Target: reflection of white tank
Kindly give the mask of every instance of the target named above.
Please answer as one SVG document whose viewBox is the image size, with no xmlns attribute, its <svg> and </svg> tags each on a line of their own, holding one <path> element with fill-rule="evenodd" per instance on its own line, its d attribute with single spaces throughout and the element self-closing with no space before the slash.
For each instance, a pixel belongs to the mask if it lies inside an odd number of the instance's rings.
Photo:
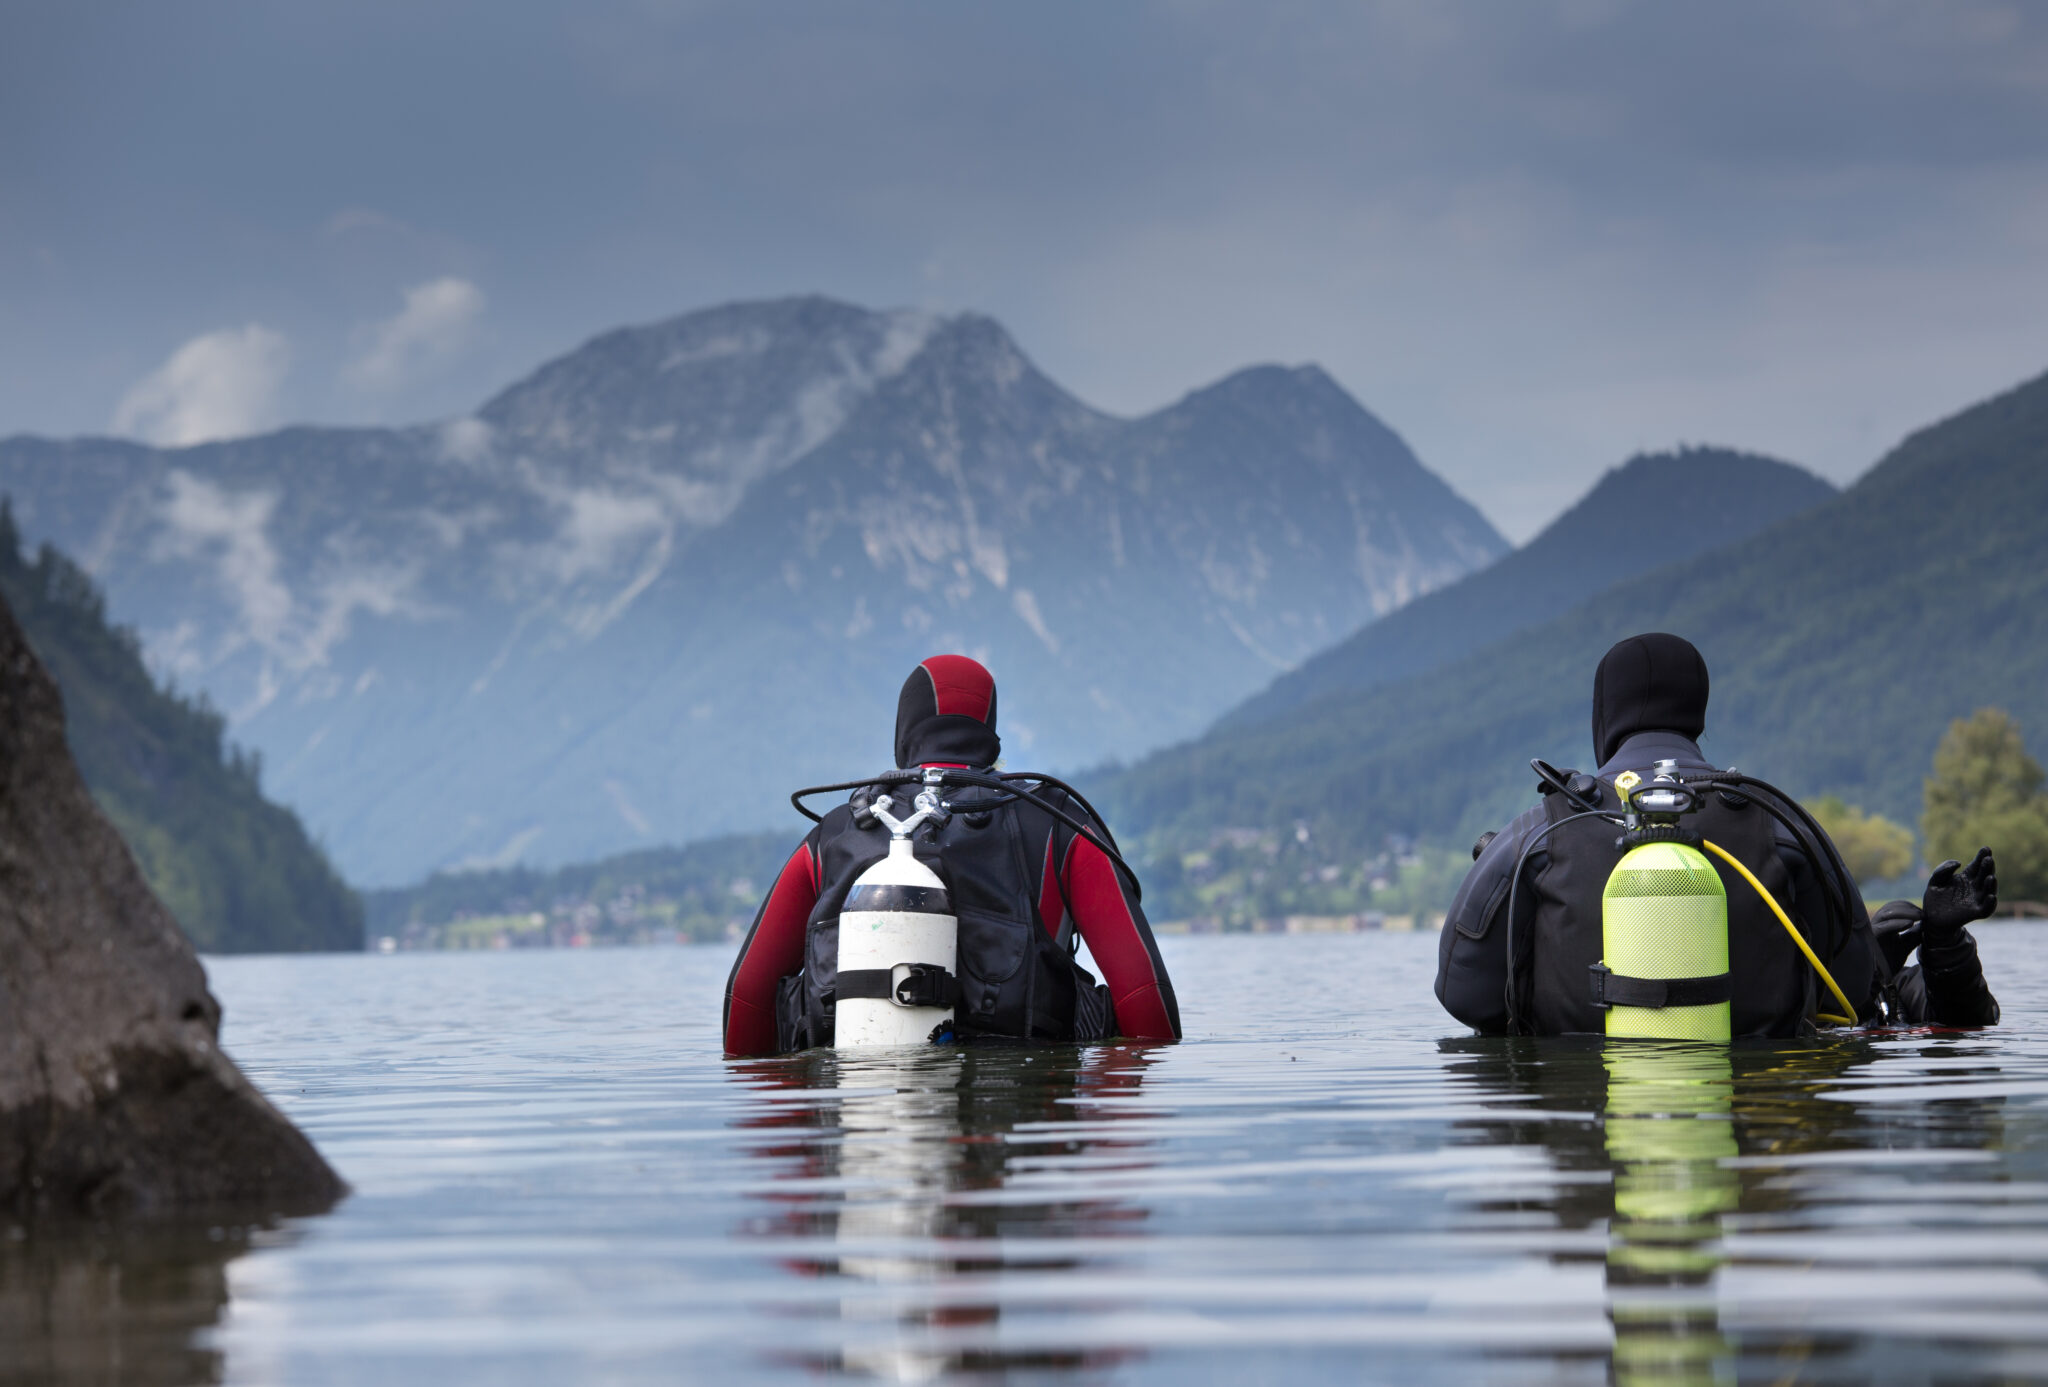
<svg viewBox="0 0 2048 1387">
<path fill-rule="evenodd" d="M 954 1017 L 958 927 L 944 883 L 912 854 L 910 834 L 928 818 L 944 819 L 934 776 L 929 783 L 917 799 L 917 812 L 900 822 L 889 813 L 891 802 L 886 796 L 872 808 L 877 818 L 892 830 L 889 854 L 862 873 L 850 890 L 839 916 L 834 1045 L 844 1050 L 927 1044 Z"/>
<path fill-rule="evenodd" d="M 895 1382 L 930 1382 L 957 1366 L 947 1352 L 930 1342 L 934 1319 L 944 1302 L 934 1290 L 952 1271 L 936 1239 L 942 1231 L 945 1201 L 959 1161 L 961 1052 L 945 1047 L 846 1058 L 838 1070 L 835 1086 L 849 1091 L 840 1108 L 839 1178 L 843 1191 L 836 1222 L 837 1268 L 848 1284 L 840 1309 L 845 1328 L 841 1349 L 843 1370 Z"/>
</svg>

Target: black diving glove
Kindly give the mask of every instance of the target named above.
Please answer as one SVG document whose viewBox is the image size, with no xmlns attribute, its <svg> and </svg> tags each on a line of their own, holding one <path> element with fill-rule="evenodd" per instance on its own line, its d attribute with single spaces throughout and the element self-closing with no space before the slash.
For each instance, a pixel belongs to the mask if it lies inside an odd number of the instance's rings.
<svg viewBox="0 0 2048 1387">
<path fill-rule="evenodd" d="M 1945 861 L 1931 873 L 1922 902 L 1923 945 L 1937 950 L 1959 942 L 1966 924 L 1992 915 L 1998 902 L 1995 861 L 1991 848 L 1983 847 L 1966 869 L 1954 860 Z"/>
</svg>

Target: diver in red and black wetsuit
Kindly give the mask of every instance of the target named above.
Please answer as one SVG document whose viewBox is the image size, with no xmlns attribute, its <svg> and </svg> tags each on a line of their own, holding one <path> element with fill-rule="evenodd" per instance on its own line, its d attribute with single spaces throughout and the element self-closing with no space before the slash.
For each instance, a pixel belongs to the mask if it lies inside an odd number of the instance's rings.
<svg viewBox="0 0 2048 1387">
<path fill-rule="evenodd" d="M 1113 1037 L 1176 1041 L 1181 1033 L 1175 996 L 1132 880 L 1100 845 L 1047 809 L 988 788 L 969 786 L 947 794 L 954 813 L 931 840 L 917 842 L 916 853 L 945 879 L 959 923 L 957 1033 L 961 1039 L 1083 1041 Z M 868 791 L 856 790 L 851 801 L 830 811 L 791 855 L 759 910 L 727 983 L 723 1046 L 729 1055 L 763 1055 L 831 1044 L 839 914 L 847 892 L 861 872 L 887 854 L 890 834 L 866 810 Z M 959 654 L 927 658 L 910 673 L 899 699 L 895 744 L 897 766 L 907 771 L 934 766 L 989 771 L 999 755 L 994 680 L 980 663 Z M 1083 801 L 1049 781 L 1032 793 L 1092 829 L 1093 838 L 1114 845 Z M 1078 935 L 1104 973 L 1105 987 L 1073 959 Z"/>
</svg>

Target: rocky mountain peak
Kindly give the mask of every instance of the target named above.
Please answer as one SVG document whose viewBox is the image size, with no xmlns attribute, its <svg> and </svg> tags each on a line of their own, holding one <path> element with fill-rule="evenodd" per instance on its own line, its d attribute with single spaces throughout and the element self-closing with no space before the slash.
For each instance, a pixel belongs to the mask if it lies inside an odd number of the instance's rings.
<svg viewBox="0 0 2048 1387">
<path fill-rule="evenodd" d="M 1192 408 L 1213 407 L 1264 413 L 1275 411 L 1321 410 L 1372 417 L 1319 366 L 1311 363 L 1294 366 L 1266 363 L 1243 368 L 1208 386 L 1193 391 L 1183 398 L 1183 405 Z"/>
<path fill-rule="evenodd" d="M 887 408 L 928 407 L 936 403 L 954 411 L 969 408 L 1011 411 L 1018 409 L 1050 409 L 1104 419 L 1108 417 L 1083 404 L 1044 374 L 998 322 L 982 314 L 964 313 L 937 320 L 931 332 L 887 391 L 878 392 L 878 399 L 886 396 Z"/>
<path fill-rule="evenodd" d="M 909 665 L 938 649 L 980 652 L 1002 667 L 1012 746 L 1044 765 L 1072 767 L 1189 734 L 1271 675 L 1413 595 L 1453 580 L 1505 547 L 1481 515 L 1419 464 L 1398 439 L 1315 367 L 1257 368 L 1138 420 L 1098 412 L 1049 379 L 990 317 L 882 311 L 805 297 L 724 306 L 602 335 L 532 373 L 469 418 L 407 430 L 264 435 L 212 453 L 119 455 L 80 444 L 0 447 L 0 487 L 14 491 L 25 528 L 80 551 L 163 667 L 213 696 L 357 880 L 390 881 L 453 862 L 557 861 L 644 841 L 774 820 L 778 782 L 817 774 L 868 735 Z M 743 772 L 750 799 L 721 812 L 690 787 Z M 714 728 L 802 728 L 765 749 Z"/>
<path fill-rule="evenodd" d="M 628 472 L 645 468 L 745 487 L 786 465 L 831 435 L 878 385 L 900 373 L 944 322 L 933 315 L 910 310 L 872 311 L 816 295 L 726 305 L 601 335 L 503 391 L 477 413 L 497 449 L 557 461 L 577 471 Z"/>
<path fill-rule="evenodd" d="M 1407 443 L 1316 365 L 1283 366 L 1270 364 L 1243 369 L 1212 385 L 1193 392 L 1150 420 L 1185 433 L 1217 432 L 1286 442 L 1299 458 L 1319 467 L 1406 485 L 1419 482 L 1442 486 L 1414 455 Z"/>
</svg>

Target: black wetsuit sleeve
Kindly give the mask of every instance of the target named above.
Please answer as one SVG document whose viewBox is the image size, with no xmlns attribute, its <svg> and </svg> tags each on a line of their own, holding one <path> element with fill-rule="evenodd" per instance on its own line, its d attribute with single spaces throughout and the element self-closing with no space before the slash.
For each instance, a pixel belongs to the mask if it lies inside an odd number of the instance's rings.
<svg viewBox="0 0 2048 1387">
<path fill-rule="evenodd" d="M 1898 988 L 1905 1019 L 1912 1023 L 1971 1028 L 1996 1025 L 2000 1019 L 2000 1007 L 1985 978 L 1974 937 L 1965 928 L 1954 942 L 1937 948 L 1921 947 L 1918 963 L 1901 971 Z"/>
<path fill-rule="evenodd" d="M 1984 977 L 1975 939 L 1965 929 L 1954 942 L 1935 948 L 1921 947 L 1915 964 L 1901 969 L 1893 980 L 1904 1022 L 1975 1028 L 1997 1024 L 2001 1010 Z M 1860 891 L 1850 889 L 1851 927 L 1849 938 L 1824 957 L 1832 974 L 1857 1006 L 1859 1022 L 1875 1020 L 1888 972 Z M 1818 873 L 1781 837 L 1779 849 L 1792 872 L 1797 891 L 1798 917 L 1802 923 L 1827 919 Z"/>
<path fill-rule="evenodd" d="M 1512 879 L 1530 835 L 1540 828 L 1545 818 L 1540 806 L 1524 813 L 1488 843 L 1453 899 L 1440 936 L 1435 995 L 1451 1016 L 1485 1034 L 1504 1034 L 1507 1028 L 1508 935 L 1514 933 L 1517 953 L 1526 952 L 1537 908 L 1534 893 L 1527 888 L 1530 874 L 1539 869 L 1544 855 L 1539 848 L 1524 868 L 1522 889 L 1511 892 Z M 1505 918 L 1511 893 L 1516 918 L 1511 932 Z"/>
</svg>

